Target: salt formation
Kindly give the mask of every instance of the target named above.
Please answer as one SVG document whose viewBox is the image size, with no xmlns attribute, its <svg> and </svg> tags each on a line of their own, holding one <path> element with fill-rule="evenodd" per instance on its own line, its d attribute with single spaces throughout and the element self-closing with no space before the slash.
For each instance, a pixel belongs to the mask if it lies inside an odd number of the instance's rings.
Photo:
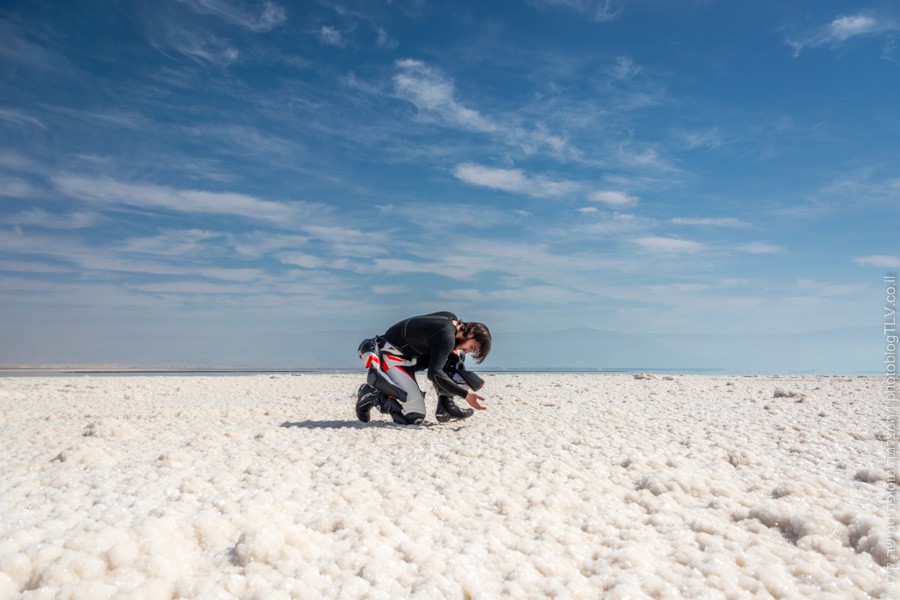
<svg viewBox="0 0 900 600">
<path fill-rule="evenodd" d="M 888 501 L 897 479 L 890 452 L 896 442 L 881 378 L 580 375 L 487 375 L 488 409 L 463 422 L 433 424 L 434 393 L 428 395 L 431 425 L 400 428 L 377 416 L 368 425 L 356 422 L 353 405 L 362 375 L 243 376 L 0 378 L 0 599 L 223 598 L 570 597 L 605 598 L 747 597 L 894 598 L 891 575 L 896 572 L 896 505 Z"/>
</svg>

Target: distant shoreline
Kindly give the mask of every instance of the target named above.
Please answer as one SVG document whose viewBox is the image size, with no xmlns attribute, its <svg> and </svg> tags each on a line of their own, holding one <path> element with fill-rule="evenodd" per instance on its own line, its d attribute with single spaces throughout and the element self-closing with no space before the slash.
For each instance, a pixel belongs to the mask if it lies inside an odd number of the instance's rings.
<svg viewBox="0 0 900 600">
<path fill-rule="evenodd" d="M 93 366 L 0 366 L 0 377 L 76 376 L 201 376 L 252 375 L 305 375 L 316 374 L 327 375 L 358 374 L 363 372 L 362 368 L 340 367 L 281 367 L 267 368 L 245 367 L 143 367 Z M 877 371 L 840 373 L 797 371 L 786 371 L 777 373 L 763 372 L 736 372 L 719 368 L 590 368 L 584 367 L 562 368 L 544 368 L 512 367 L 477 369 L 481 374 L 557 374 L 636 375 L 641 373 L 663 375 L 773 376 L 824 376 L 847 377 L 877 376 L 883 374 Z"/>
</svg>

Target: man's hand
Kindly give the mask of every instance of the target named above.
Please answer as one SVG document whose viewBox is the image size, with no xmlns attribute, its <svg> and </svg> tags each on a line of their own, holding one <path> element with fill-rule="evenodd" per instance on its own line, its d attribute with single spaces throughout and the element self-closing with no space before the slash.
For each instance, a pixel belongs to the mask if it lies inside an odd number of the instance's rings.
<svg viewBox="0 0 900 600">
<path fill-rule="evenodd" d="M 475 410 L 486 410 L 487 407 L 480 404 L 479 401 L 485 401 L 484 397 L 481 396 L 469 390 L 465 398 L 466 402 Z"/>
</svg>

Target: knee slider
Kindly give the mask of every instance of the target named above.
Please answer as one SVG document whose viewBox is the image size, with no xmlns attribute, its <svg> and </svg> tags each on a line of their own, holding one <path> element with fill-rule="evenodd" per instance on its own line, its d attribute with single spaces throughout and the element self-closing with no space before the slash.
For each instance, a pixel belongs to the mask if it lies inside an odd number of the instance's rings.
<svg viewBox="0 0 900 600">
<path fill-rule="evenodd" d="M 376 368 L 370 368 L 367 375 L 367 383 L 389 397 L 397 398 L 402 402 L 406 402 L 407 396 L 406 391 L 391 382 Z"/>
</svg>

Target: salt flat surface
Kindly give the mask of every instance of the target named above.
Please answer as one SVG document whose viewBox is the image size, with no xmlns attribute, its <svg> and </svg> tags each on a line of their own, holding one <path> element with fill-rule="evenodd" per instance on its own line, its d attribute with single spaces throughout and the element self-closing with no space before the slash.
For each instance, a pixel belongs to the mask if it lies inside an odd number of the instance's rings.
<svg viewBox="0 0 900 600">
<path fill-rule="evenodd" d="M 888 501 L 896 479 L 895 432 L 882 378 L 673 376 L 638 379 L 630 375 L 553 375 L 486 375 L 489 409 L 466 421 L 415 427 L 397 427 L 376 412 L 370 424 L 356 422 L 353 402 L 363 375 L 304 375 L 0 378 L 0 598 L 436 598 L 756 598 L 897 598 L 893 585 L 896 505 Z M 434 391 L 426 397 L 433 413 Z"/>
</svg>

